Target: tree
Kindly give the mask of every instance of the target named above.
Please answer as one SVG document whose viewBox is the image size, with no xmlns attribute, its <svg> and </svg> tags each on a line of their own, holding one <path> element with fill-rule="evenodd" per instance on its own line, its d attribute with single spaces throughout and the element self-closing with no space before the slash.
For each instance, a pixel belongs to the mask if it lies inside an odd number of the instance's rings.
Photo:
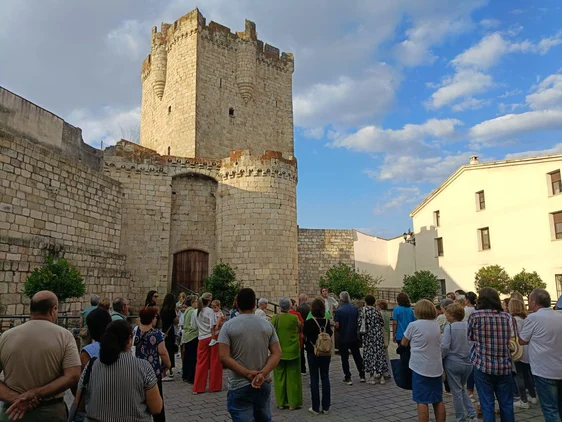
<svg viewBox="0 0 562 422">
<path fill-rule="evenodd" d="M 542 280 L 535 270 L 531 273 L 524 270 L 526 269 L 522 269 L 522 271 L 514 276 L 510 284 L 510 292 L 518 291 L 524 296 L 528 297 L 531 292 L 536 288 L 546 289 L 547 285 Z"/>
<path fill-rule="evenodd" d="M 235 297 L 241 288 L 241 284 L 236 281 L 236 274 L 230 265 L 220 260 L 213 268 L 211 273 L 204 281 L 204 290 L 213 294 L 213 299 L 219 300 L 222 306 L 228 307 L 232 305 Z"/>
<path fill-rule="evenodd" d="M 433 301 L 440 287 L 440 283 L 438 279 L 431 271 L 424 270 L 422 271 L 417 271 L 412 275 L 405 275 L 403 279 L 403 290 L 409 296 L 410 300 L 414 303 L 422 299 L 427 299 Z"/>
<path fill-rule="evenodd" d="M 338 295 L 343 291 L 347 291 L 352 299 L 363 299 L 365 295 L 375 293 L 377 284 L 383 281 L 383 277 L 375 277 L 364 271 L 359 272 L 353 267 L 347 264 L 341 262 L 328 269 L 325 275 L 319 279 L 319 284 L 320 288 L 326 288 L 330 291 Z"/>
<path fill-rule="evenodd" d="M 510 286 L 511 278 L 502 266 L 496 265 L 490 265 L 492 266 L 482 267 L 475 275 L 475 285 L 477 292 L 483 288 L 488 287 L 495 289 L 499 294 L 506 294 L 510 293 Z"/>
<path fill-rule="evenodd" d="M 52 292 L 57 296 L 58 300 L 62 303 L 71 298 L 79 298 L 85 295 L 86 289 L 83 278 L 77 269 L 69 264 L 67 260 L 62 258 L 56 258 L 52 256 L 48 256 L 45 261 L 44 265 L 40 268 L 36 268 L 28 278 L 25 283 L 24 288 L 24 294 L 30 298 L 36 293 L 43 290 L 48 290 Z"/>
</svg>

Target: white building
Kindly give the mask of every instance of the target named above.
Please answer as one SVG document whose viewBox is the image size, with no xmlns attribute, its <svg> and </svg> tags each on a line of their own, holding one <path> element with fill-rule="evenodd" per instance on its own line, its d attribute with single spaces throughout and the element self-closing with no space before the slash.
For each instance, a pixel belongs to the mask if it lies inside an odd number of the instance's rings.
<svg viewBox="0 0 562 422">
<path fill-rule="evenodd" d="M 480 163 L 477 157 L 472 157 L 469 164 L 461 167 L 412 211 L 414 233 L 408 244 L 402 236 L 388 240 L 355 232 L 353 245 L 356 268 L 384 278 L 381 288 L 401 288 L 404 274 L 411 274 L 416 270 L 430 270 L 441 280 L 441 293 L 462 289 L 466 291 L 474 290 L 475 273 L 482 267 L 496 264 L 502 266 L 512 276 L 524 269 L 537 272 L 545 283 L 553 299 L 558 298 L 562 293 L 562 187 L 561 183 L 562 154 L 540 157 Z"/>
</svg>

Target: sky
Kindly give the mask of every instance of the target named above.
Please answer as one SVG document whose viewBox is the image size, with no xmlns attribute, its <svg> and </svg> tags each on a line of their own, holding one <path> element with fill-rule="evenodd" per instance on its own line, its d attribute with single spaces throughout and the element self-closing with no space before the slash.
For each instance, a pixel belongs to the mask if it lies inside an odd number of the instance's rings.
<svg viewBox="0 0 562 422">
<path fill-rule="evenodd" d="M 140 111 L 140 66 L 150 49 L 150 30 L 162 22 L 172 22 L 198 6 L 208 22 L 212 20 L 242 32 L 245 18 L 256 22 L 259 39 L 295 55 L 294 90 L 295 154 L 299 162 L 298 225 L 308 228 L 352 228 L 386 238 L 398 236 L 412 226 L 408 213 L 473 154 L 485 161 L 562 153 L 562 4 L 552 0 L 469 0 L 207 0 L 198 2 L 191 0 L 1 0 L 0 11 L 0 85 L 49 110 L 82 129 L 85 141 L 97 147 L 112 144 L 120 138 L 138 138 Z"/>
</svg>

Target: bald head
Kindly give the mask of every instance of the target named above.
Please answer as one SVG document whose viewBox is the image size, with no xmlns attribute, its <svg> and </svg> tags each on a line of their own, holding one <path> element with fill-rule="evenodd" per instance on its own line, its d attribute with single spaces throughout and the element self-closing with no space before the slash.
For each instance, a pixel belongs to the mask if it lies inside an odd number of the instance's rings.
<svg viewBox="0 0 562 422">
<path fill-rule="evenodd" d="M 308 298 L 306 294 L 302 293 L 300 293 L 298 298 L 299 300 L 299 304 L 302 304 L 307 302 Z"/>
<path fill-rule="evenodd" d="M 49 315 L 53 310 L 53 308 L 58 306 L 58 300 L 55 294 L 49 291 L 39 291 L 31 298 L 30 307 L 31 314 L 40 315 Z"/>
</svg>

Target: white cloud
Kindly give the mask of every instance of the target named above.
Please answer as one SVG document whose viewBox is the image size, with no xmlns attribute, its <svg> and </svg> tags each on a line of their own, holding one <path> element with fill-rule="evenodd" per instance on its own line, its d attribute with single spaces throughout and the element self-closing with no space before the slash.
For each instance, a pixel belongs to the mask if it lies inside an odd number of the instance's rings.
<svg viewBox="0 0 562 422">
<path fill-rule="evenodd" d="M 84 141 L 96 147 L 100 147 L 102 141 L 104 147 L 114 145 L 119 139 L 123 138 L 135 142 L 139 142 L 140 118 L 140 107 L 136 107 L 129 110 L 117 110 L 112 107 L 108 106 L 103 108 L 99 115 L 94 115 L 90 111 L 83 109 L 77 109 L 72 111 L 65 119 L 82 129 Z"/>
<path fill-rule="evenodd" d="M 504 39 L 500 33 L 496 32 L 485 37 L 478 43 L 455 57 L 451 62 L 452 65 L 457 68 L 461 68 L 468 67 L 480 69 L 486 69 L 497 64 L 501 59 L 501 57 L 509 50 L 509 43 Z"/>
<path fill-rule="evenodd" d="M 370 170 L 366 172 L 370 177 L 379 180 L 390 180 L 394 182 L 425 183 L 440 183 L 448 177 L 462 165 L 468 164 L 470 156 L 475 154 L 469 151 L 455 154 L 448 154 L 443 156 L 423 157 L 405 154 L 406 155 L 391 154 L 387 155 L 379 169 L 375 170 Z"/>
<path fill-rule="evenodd" d="M 407 150 L 411 152 L 414 150 L 420 152 L 427 150 L 429 147 L 423 142 L 428 139 L 439 139 L 450 140 L 456 137 L 456 126 L 462 126 L 462 121 L 455 119 L 431 119 L 422 124 L 407 124 L 401 129 L 384 129 L 373 125 L 364 127 L 352 134 L 337 137 L 330 145 L 334 147 L 342 147 L 356 151 L 367 152 L 395 152 Z"/>
<path fill-rule="evenodd" d="M 130 59 L 137 60 L 146 55 L 147 45 L 148 40 L 146 37 L 148 33 L 147 27 L 143 25 L 138 21 L 134 20 L 125 20 L 119 27 L 112 30 L 106 35 L 106 41 L 109 48 L 111 50 L 117 55 L 122 55 L 130 57 Z"/>
<path fill-rule="evenodd" d="M 526 103 L 534 110 L 558 109 L 562 108 L 562 74 L 553 74 L 546 77 L 536 88 L 534 92 L 526 96 Z"/>
<path fill-rule="evenodd" d="M 489 18 L 491 19 L 483 19 L 479 22 L 481 26 L 485 28 L 486 29 L 491 29 L 501 25 L 501 21 L 500 21 L 497 19 Z"/>
<path fill-rule="evenodd" d="M 516 159 L 529 157 L 533 157 L 547 155 L 562 154 L 562 143 L 558 143 L 554 147 L 546 149 L 540 150 L 525 151 L 525 152 L 507 154 L 505 157 L 506 160 Z"/>
<path fill-rule="evenodd" d="M 548 130 L 562 129 L 562 110 L 543 110 L 541 111 L 534 111 L 517 114 L 510 114 L 482 122 L 472 127 L 469 131 L 469 135 L 472 140 L 474 145 L 491 146 L 499 142 L 512 139 L 522 134 Z"/>
<path fill-rule="evenodd" d="M 323 127 L 316 127 L 314 128 L 306 129 L 303 133 L 306 138 L 319 140 L 323 138 L 325 134 L 325 131 Z"/>
<path fill-rule="evenodd" d="M 328 125 L 349 125 L 360 124 L 386 113 L 393 105 L 395 98 L 395 91 L 400 83 L 400 78 L 396 71 L 388 65 L 382 63 L 372 67 L 363 74 L 361 78 L 355 79 L 343 76 L 333 83 L 329 84 L 319 83 L 313 85 L 303 92 L 295 96 L 294 103 L 295 124 L 307 128 L 316 128 Z"/>
<path fill-rule="evenodd" d="M 470 110 L 474 110 L 479 109 L 490 103 L 490 101 L 489 100 L 485 100 L 473 98 L 470 97 L 459 103 L 452 106 L 452 110 L 457 112 L 461 111 Z"/>
<path fill-rule="evenodd" d="M 403 208 L 406 205 L 411 205 L 420 202 L 426 195 L 417 187 L 393 187 L 385 195 L 385 202 L 377 204 L 377 205 L 374 211 L 377 214 L 384 214 L 391 211 Z"/>
<path fill-rule="evenodd" d="M 470 69 L 462 69 L 456 73 L 453 77 L 449 77 L 443 80 L 441 87 L 437 91 L 433 93 L 430 99 L 427 103 L 428 107 L 439 108 L 451 104 L 460 99 L 470 100 L 472 95 L 484 92 L 493 85 L 492 77 L 485 73 Z"/>
</svg>

